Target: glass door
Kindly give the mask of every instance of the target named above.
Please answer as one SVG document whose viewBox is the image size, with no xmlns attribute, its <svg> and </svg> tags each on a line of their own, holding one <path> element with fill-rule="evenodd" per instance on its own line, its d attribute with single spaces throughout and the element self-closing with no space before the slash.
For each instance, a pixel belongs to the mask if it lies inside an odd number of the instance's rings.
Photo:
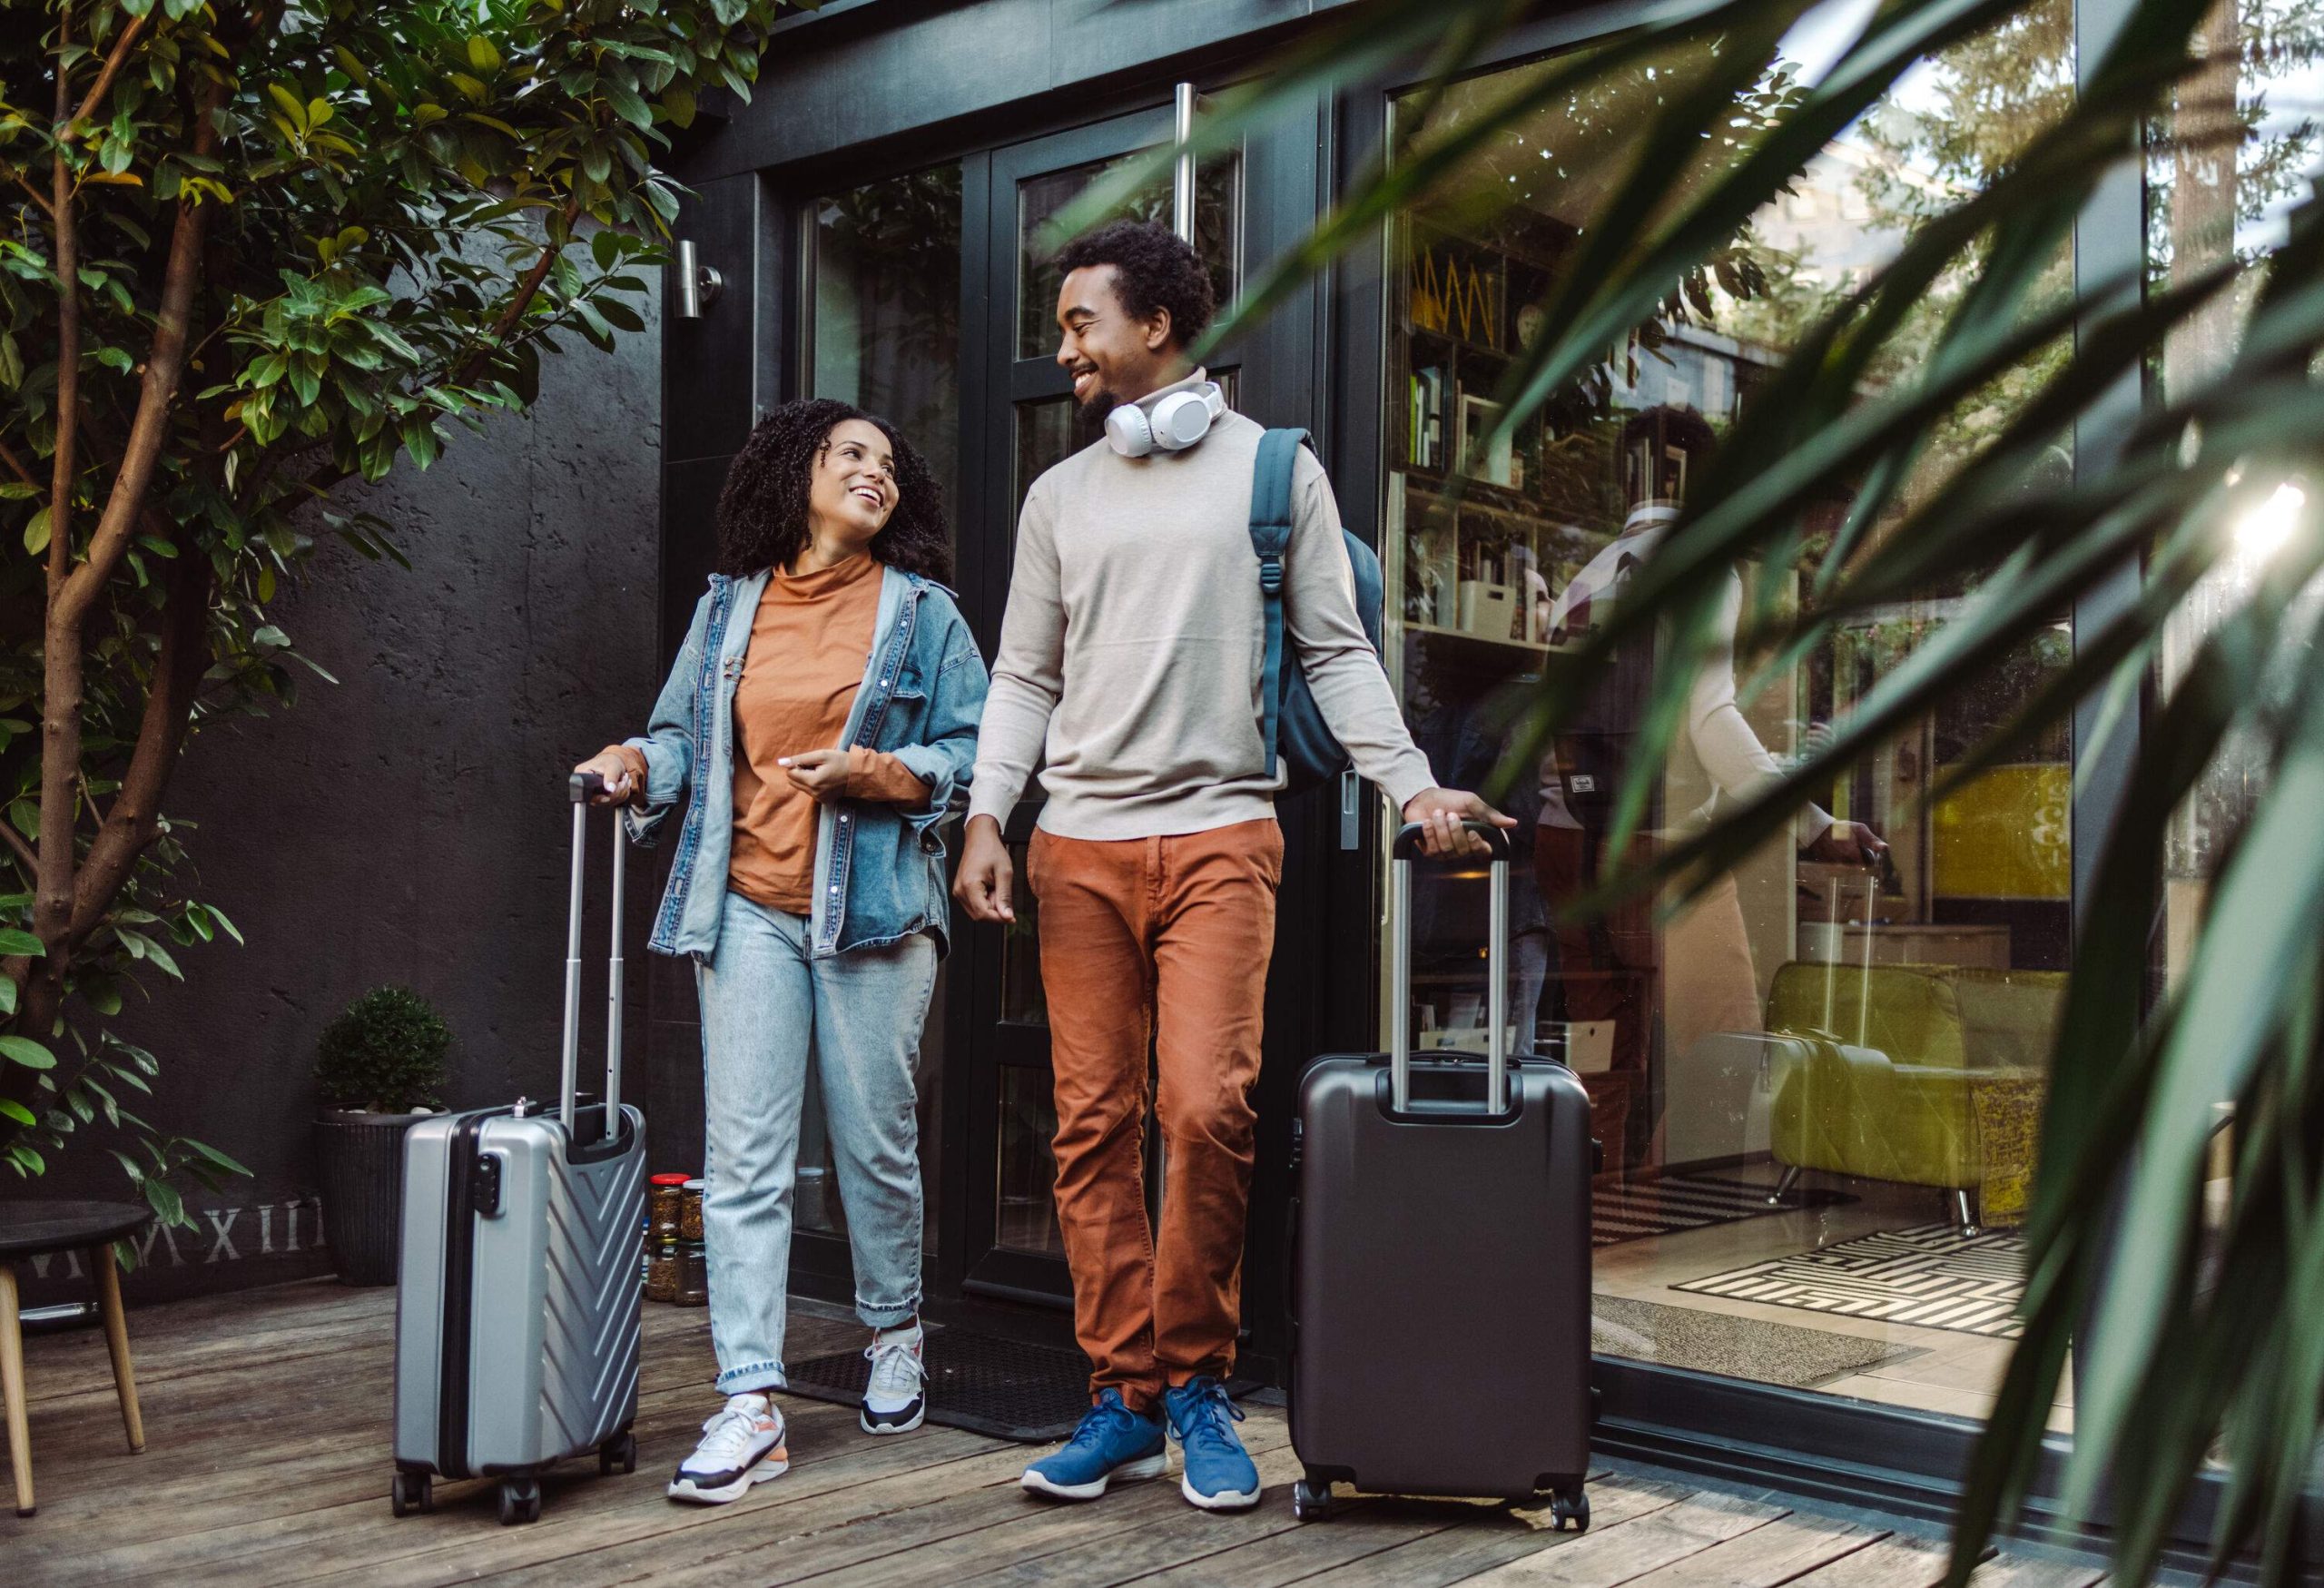
<svg viewBox="0 0 2324 1588">
<path fill-rule="evenodd" d="M 980 527 L 963 548 L 961 577 L 990 647 L 1005 607 L 1018 511 L 1034 478 L 1068 455 L 1102 439 L 1102 424 L 1078 415 L 1066 372 L 1056 362 L 1055 302 L 1062 280 L 1051 222 L 1093 184 L 1136 153 L 1170 140 L 1171 113 L 1160 108 L 997 151 L 990 158 L 983 299 L 987 311 L 978 414 L 963 427 L 983 464 L 963 488 L 962 523 Z M 1017 875 L 1016 922 L 1003 929 L 958 921 L 962 950 L 958 972 L 970 987 L 960 1084 L 966 1088 L 963 1284 L 971 1291 L 1063 1304 L 1071 1294 L 1055 1210 L 1049 1042 L 1038 952 L 1038 903 L 1023 882 L 1025 853 L 1041 805 L 1038 777 L 1005 829 Z M 1194 234 L 1223 306 L 1240 282 L 1243 161 L 1232 155 L 1204 162 L 1196 173 Z M 1117 214 L 1178 224 L 1168 173 L 1133 194 Z M 1238 350 L 1229 346 L 1209 361 L 1233 403 Z"/>
</svg>

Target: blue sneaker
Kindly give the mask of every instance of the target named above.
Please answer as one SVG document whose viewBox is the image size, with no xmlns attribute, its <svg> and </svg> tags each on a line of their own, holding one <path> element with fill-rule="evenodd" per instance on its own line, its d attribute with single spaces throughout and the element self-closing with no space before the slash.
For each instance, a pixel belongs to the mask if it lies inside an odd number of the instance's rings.
<svg viewBox="0 0 2324 1588">
<path fill-rule="evenodd" d="M 1182 1494 L 1193 1505 L 1208 1510 L 1239 1510 L 1257 1505 L 1262 1493 L 1256 1467 L 1232 1426 L 1246 1415 L 1228 1397 L 1223 1385 L 1214 1376 L 1203 1376 L 1166 1392 L 1165 1406 L 1172 1434 L 1185 1451 Z"/>
<path fill-rule="evenodd" d="M 1167 1458 L 1163 1420 L 1157 1415 L 1142 1415 L 1127 1408 L 1118 1389 L 1106 1389 L 1061 1449 L 1026 1468 L 1020 1483 L 1027 1491 L 1068 1500 L 1084 1501 L 1102 1496 L 1115 1478 L 1126 1481 L 1157 1477 L 1167 1470 Z"/>
</svg>

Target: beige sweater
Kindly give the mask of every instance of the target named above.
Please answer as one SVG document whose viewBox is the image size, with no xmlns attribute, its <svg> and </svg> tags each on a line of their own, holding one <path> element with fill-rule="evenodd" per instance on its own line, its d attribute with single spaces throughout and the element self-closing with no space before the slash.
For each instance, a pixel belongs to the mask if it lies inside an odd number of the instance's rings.
<svg viewBox="0 0 2324 1588">
<path fill-rule="evenodd" d="M 1002 635 L 981 726 L 969 811 L 1006 822 L 1039 761 L 1048 800 L 1039 824 L 1059 836 L 1108 841 L 1198 832 L 1270 815 L 1281 776 L 1268 777 L 1261 731 L 1264 613 L 1247 521 L 1260 425 L 1231 411 L 1192 449 L 1131 459 L 1101 441 L 1060 462 L 1035 480 L 1022 510 Z M 1380 784 L 1399 808 L 1435 781 L 1404 725 L 1386 676 L 1361 626 L 1335 503 L 1322 467 L 1303 448 L 1294 479 L 1295 528 L 1285 567 L 1286 666 L 1295 652 L 1322 714 L 1363 774 Z M 1149 395 L 1146 405 L 1202 377 Z"/>
</svg>

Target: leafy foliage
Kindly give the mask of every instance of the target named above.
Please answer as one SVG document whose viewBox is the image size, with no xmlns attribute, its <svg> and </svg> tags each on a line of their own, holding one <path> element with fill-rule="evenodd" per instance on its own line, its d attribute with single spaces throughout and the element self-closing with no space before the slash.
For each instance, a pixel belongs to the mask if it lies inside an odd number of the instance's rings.
<svg viewBox="0 0 2324 1588">
<path fill-rule="evenodd" d="M 441 1107 L 438 1092 L 448 1075 L 447 1056 L 452 1037 L 448 1024 L 426 1000 L 406 987 L 382 986 L 362 994 L 322 1032 L 315 1074 L 320 1099 L 327 1107 L 402 1114 L 422 1106 Z"/>
<path fill-rule="evenodd" d="M 2083 615 L 2070 654 L 2033 670 L 2011 711 L 1954 759 L 1929 800 L 2065 732 L 2084 703 L 2129 767 L 2110 821 L 2076 836 L 2088 860 L 2072 978 L 2055 1045 L 2030 1222 L 2025 1323 L 1969 1477 L 1949 1580 L 1959 1583 L 2030 1490 L 2070 1343 L 2083 1364 L 2063 1503 L 2088 1519 L 2104 1493 L 2118 1576 L 2145 1582 L 2211 1455 L 2227 1458 L 2214 1548 L 2256 1551 L 2266 1582 L 2290 1581 L 2324 1403 L 2324 671 L 2314 666 L 2324 538 L 2309 502 L 2324 478 L 2324 203 L 2311 192 L 2288 206 L 2280 240 L 2216 242 L 2154 281 L 2065 278 L 2061 254 L 2102 185 L 2142 170 L 2152 118 L 2173 110 L 2175 160 L 2250 146 L 2260 120 L 2248 101 L 2196 94 L 2211 63 L 2294 33 L 2210 0 L 2133 0 L 2070 98 L 2062 81 L 2035 81 L 2005 154 L 1993 117 L 1939 154 L 1981 180 L 1925 190 L 1901 250 L 1867 278 L 1802 313 L 1791 355 L 1748 404 L 1668 537 L 1580 650 L 1551 657 L 1529 726 L 1502 764 L 1503 784 L 1531 768 L 1542 742 L 1574 715 L 1615 648 L 1659 629 L 1669 648 L 1631 765 L 1652 768 L 1680 730 L 1690 681 L 1722 636 L 1718 594 L 1741 561 L 1793 568 L 1813 549 L 1803 602 L 1754 605 L 1741 639 L 1791 666 L 1908 602 L 1949 599 L 1950 622 L 1922 636 L 1787 775 L 1609 884 L 1584 909 L 1657 887 L 1688 897 L 1778 832 L 1816 792 L 1980 678 L 2039 656 L 2061 611 Z M 1440 188 L 1536 106 L 1718 39 L 1738 65 L 1660 96 L 1593 214 L 1588 248 L 1545 304 L 1547 333 L 1512 364 L 1503 431 L 1562 401 L 1640 324 L 1919 62 L 1962 45 L 1992 81 L 2066 14 L 2045 0 L 1886 0 L 1817 80 L 1731 153 L 1713 154 L 1744 74 L 1801 15 L 1797 0 L 1726 0 L 1689 17 L 1648 23 L 1549 68 L 1435 146 L 1374 167 L 1213 333 L 1219 338 Z M 1199 154 L 1332 83 L 1422 61 L 1429 92 L 1444 93 L 1517 15 L 1493 0 L 1372 0 L 1222 103 L 1195 138 Z M 2191 965 L 2157 997 L 2150 975 L 2171 823 L 2228 745 L 2252 769 L 2238 829 L 2222 846 Z M 2122 740 L 2184 601 L 2240 557 L 2258 569 L 2171 674 L 2173 686 L 2132 742 Z M 2225 202 L 2187 220 L 2210 226 L 2285 188 L 2293 156 L 2267 146 L 2205 179 Z M 2119 406 L 2182 330 L 2239 298 L 2240 336 L 2212 338 L 2139 413 Z M 2204 1168 L 2223 1119 L 2235 1164 L 2229 1207 L 2207 1225 Z M 1628 855 L 1652 773 L 1629 778 L 1607 853 Z M 2234 525 L 2274 522 L 2272 550 L 2240 548 Z M 1942 451 L 1944 489 L 1906 491 L 1932 451 Z M 2080 432 L 2120 444 L 2088 447 L 2063 470 L 2059 441 Z M 1850 507 L 1811 547 L 1809 526 L 1836 495 Z"/>
<path fill-rule="evenodd" d="M 0 853 L 24 890 L 0 903 L 0 1153 L 25 1175 L 101 1116 L 140 1144 L 123 1166 L 149 1189 L 175 1168 L 222 1161 L 119 1111 L 104 1089 L 148 1069 L 107 1027 L 143 970 L 180 976 L 172 950 L 235 929 L 202 899 L 164 794 L 185 735 L 221 716 L 290 705 L 308 664 L 271 607 L 324 541 L 371 560 L 404 561 L 389 524 L 333 500 L 340 484 L 435 460 L 449 431 L 532 403 L 544 354 L 632 332 L 680 196 L 657 163 L 709 94 L 747 94 L 776 0 L 423 0 L 379 6 L 349 0 L 71 0 L 61 6 L 7 0 L 0 67 L 0 545 L 23 547 L 0 572 Z"/>
</svg>

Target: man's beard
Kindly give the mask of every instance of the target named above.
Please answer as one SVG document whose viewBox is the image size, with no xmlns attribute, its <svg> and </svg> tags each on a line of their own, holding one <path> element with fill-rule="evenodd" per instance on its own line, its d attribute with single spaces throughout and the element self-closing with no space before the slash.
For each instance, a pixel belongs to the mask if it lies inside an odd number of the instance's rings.
<svg viewBox="0 0 2324 1588">
<path fill-rule="evenodd" d="M 1123 405 L 1123 399 L 1102 386 L 1095 390 L 1091 397 L 1078 405 L 1077 412 L 1081 426 L 1093 429 L 1101 427 L 1115 408 Z"/>
</svg>

